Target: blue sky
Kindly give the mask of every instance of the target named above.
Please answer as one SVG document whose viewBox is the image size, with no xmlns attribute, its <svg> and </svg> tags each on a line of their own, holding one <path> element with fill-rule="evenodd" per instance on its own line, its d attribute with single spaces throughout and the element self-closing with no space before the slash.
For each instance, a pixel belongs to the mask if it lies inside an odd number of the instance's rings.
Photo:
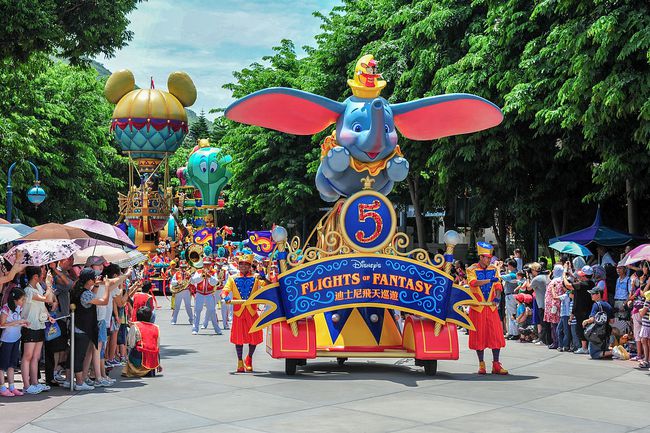
<svg viewBox="0 0 650 433">
<path fill-rule="evenodd" d="M 229 91 L 222 89 L 222 85 L 233 80 L 232 72 L 243 68 L 271 53 L 271 47 L 279 44 L 280 40 L 285 38 L 293 40 L 297 48 L 306 45 L 314 45 L 314 37 L 319 31 L 320 20 L 312 16 L 313 11 L 329 12 L 334 5 L 339 4 L 340 0 L 308 0 L 300 1 L 278 0 L 151 0 L 138 4 L 138 9 L 129 15 L 130 24 L 129 29 L 134 32 L 134 39 L 112 58 L 97 57 L 96 59 L 110 70 L 130 69 L 135 75 L 137 84 L 142 87 L 148 86 L 152 75 L 157 87 L 165 88 L 168 75 L 175 70 L 184 70 L 191 76 L 198 90 L 197 102 L 191 107 L 197 113 L 204 109 L 208 118 L 213 119 L 216 115 L 207 113 L 210 109 L 227 106 L 232 100 Z"/>
</svg>

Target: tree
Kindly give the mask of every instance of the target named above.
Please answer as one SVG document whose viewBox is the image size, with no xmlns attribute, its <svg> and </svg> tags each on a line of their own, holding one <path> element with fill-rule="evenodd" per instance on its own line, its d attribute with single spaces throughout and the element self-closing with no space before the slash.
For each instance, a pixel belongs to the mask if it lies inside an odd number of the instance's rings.
<svg viewBox="0 0 650 433">
<path fill-rule="evenodd" d="M 267 224 L 285 222 L 306 217 L 316 212 L 320 204 L 313 182 L 313 177 L 307 175 L 307 165 L 317 158 L 318 147 L 312 145 L 311 137 L 289 135 L 258 127 L 239 124 L 223 119 L 219 124 L 225 126 L 225 132 L 219 144 L 235 159 L 230 167 L 233 171 L 228 198 L 231 206 L 238 206 L 253 214 L 261 216 Z M 294 45 L 290 40 L 283 40 L 280 46 L 273 48 L 275 54 L 262 58 L 269 66 L 254 63 L 248 68 L 232 73 L 237 81 L 223 86 L 232 91 L 235 98 L 240 98 L 260 89 L 280 86 L 298 88 L 304 83 L 300 61 L 296 56 Z"/>
<path fill-rule="evenodd" d="M 548 23 L 546 31 L 530 42 L 522 58 L 522 64 L 526 72 L 525 78 L 515 89 L 518 94 L 528 94 L 527 109 L 536 116 L 534 126 L 540 130 L 552 132 L 562 136 L 562 147 L 557 157 L 563 158 L 577 154 L 591 155 L 588 161 L 593 184 L 584 191 L 584 201 L 600 201 L 610 198 L 622 197 L 621 205 L 626 202 L 628 214 L 628 230 L 638 232 L 637 200 L 650 197 L 650 183 L 648 179 L 650 131 L 650 43 L 650 4 L 633 0 L 611 2 L 573 0 L 556 4 L 542 3 L 535 7 L 531 18 Z"/>
<path fill-rule="evenodd" d="M 0 86 L 0 158 L 4 162 L 1 176 L 5 185 L 7 169 L 11 162 L 29 159 L 38 166 L 48 199 L 36 210 L 26 200 L 24 192 L 33 183 L 33 176 L 26 165 L 18 166 L 13 175 L 15 215 L 28 224 L 52 221 L 63 222 L 83 217 L 114 221 L 117 215 L 117 190 L 125 186 L 127 159 L 121 156 L 109 134 L 109 129 L 112 107 L 103 96 L 103 82 L 99 80 L 94 70 L 79 68 L 52 61 L 41 55 L 36 55 L 26 63 L 15 65 L 7 60 L 0 63 L 0 81 L 9 85 Z M 0 208 L 4 213 L 5 190 L 0 189 Z"/>
<path fill-rule="evenodd" d="M 206 119 L 204 110 L 202 110 L 199 115 L 196 121 L 190 125 L 189 132 L 185 139 L 185 141 L 189 142 L 192 146 L 196 145 L 199 139 L 206 139 L 210 137 L 210 128 Z"/>
<path fill-rule="evenodd" d="M 103 54 L 112 58 L 116 49 L 123 47 L 134 35 L 127 28 L 129 21 L 125 16 L 135 9 L 139 0 L 0 0 L 0 60 L 13 60 L 25 63 L 34 52 L 56 55 L 69 60 L 74 64 L 83 62 L 83 58 Z"/>
</svg>

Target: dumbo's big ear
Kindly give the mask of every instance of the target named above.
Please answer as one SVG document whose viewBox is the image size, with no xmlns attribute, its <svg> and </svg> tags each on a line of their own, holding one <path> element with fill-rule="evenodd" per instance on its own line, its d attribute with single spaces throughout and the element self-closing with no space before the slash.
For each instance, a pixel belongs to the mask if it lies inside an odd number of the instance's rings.
<svg viewBox="0 0 650 433">
<path fill-rule="evenodd" d="M 345 110 L 345 105 L 327 98 L 302 91 L 288 88 L 268 88 L 251 94 L 232 103 L 225 111 L 225 116 L 229 119 L 246 124 L 259 126 L 297 135 L 312 135 L 321 131 L 330 125 L 336 122 L 338 118 Z"/>
<path fill-rule="evenodd" d="M 394 116 L 394 122 L 399 131 L 407 138 L 415 140 L 430 140 L 455 135 L 470 133 L 490 128 L 500 124 L 503 119 L 503 115 L 500 109 L 492 103 L 478 96 L 469 94 L 449 94 L 426 98 L 410 102 L 391 105 Z"/>
</svg>

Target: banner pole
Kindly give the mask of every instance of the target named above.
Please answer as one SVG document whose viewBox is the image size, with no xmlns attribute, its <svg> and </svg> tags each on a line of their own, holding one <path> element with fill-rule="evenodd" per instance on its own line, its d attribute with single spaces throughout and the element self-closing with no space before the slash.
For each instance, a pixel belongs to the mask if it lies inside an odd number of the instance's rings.
<svg viewBox="0 0 650 433">
<path fill-rule="evenodd" d="M 281 273 L 285 273 L 288 269 L 287 270 L 286 255 L 286 240 L 282 240 L 277 243 L 277 249 L 279 253 L 279 261 L 280 269 Z M 289 324 L 292 333 L 294 337 L 298 337 L 298 328 L 296 322 L 292 322 Z"/>
</svg>

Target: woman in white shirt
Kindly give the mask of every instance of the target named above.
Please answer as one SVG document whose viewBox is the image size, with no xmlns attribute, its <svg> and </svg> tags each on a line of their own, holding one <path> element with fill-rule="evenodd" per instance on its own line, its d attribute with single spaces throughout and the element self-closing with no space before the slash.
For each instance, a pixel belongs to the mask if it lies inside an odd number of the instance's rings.
<svg viewBox="0 0 650 433">
<path fill-rule="evenodd" d="M 52 277 L 49 273 L 45 279 L 45 268 L 31 266 L 26 268 L 26 276 L 29 284 L 25 287 L 25 302 L 21 314 L 22 318 L 28 322 L 27 326 L 22 329 L 23 354 L 21 364 L 24 392 L 34 394 L 50 390 L 49 386 L 38 383 L 38 366 L 45 335 L 45 321 L 56 322 L 48 313 L 45 303 L 55 304 L 55 297 L 52 287 Z M 41 283 L 45 283 L 46 291 L 42 288 Z"/>
</svg>

